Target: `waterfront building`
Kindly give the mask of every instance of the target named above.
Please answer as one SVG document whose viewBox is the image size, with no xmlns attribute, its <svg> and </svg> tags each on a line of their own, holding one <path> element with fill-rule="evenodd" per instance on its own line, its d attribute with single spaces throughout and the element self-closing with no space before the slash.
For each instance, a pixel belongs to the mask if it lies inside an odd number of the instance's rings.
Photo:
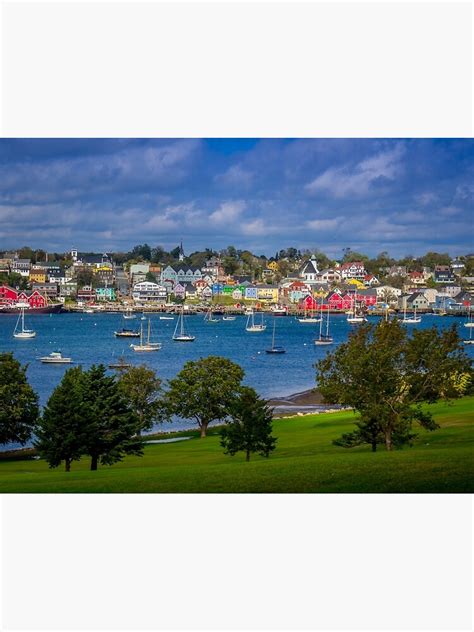
<svg viewBox="0 0 474 632">
<path fill-rule="evenodd" d="M 278 303 L 279 297 L 279 289 L 277 285 L 267 285 L 263 286 L 257 286 L 257 299 L 269 303 Z"/>
<path fill-rule="evenodd" d="M 104 286 L 106 287 L 95 287 L 96 301 L 116 301 L 116 291 L 114 287 Z"/>
<path fill-rule="evenodd" d="M 31 266 L 29 275 L 29 279 L 30 283 L 45 283 L 47 280 L 47 273 L 45 268 L 34 265 L 36 266 Z"/>
<path fill-rule="evenodd" d="M 165 303 L 167 298 L 167 290 L 165 286 L 155 283 L 146 281 L 135 284 L 133 287 L 132 297 L 135 302 L 146 302 Z"/>
<path fill-rule="evenodd" d="M 56 300 L 58 296 L 58 284 L 53 282 L 46 282 L 42 283 L 32 283 L 32 290 L 35 291 L 51 300 Z"/>
</svg>

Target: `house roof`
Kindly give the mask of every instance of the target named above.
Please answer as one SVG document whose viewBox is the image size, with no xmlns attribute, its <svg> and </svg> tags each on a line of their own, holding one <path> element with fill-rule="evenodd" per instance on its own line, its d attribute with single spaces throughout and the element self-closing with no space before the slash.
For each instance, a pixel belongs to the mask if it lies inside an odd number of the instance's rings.
<svg viewBox="0 0 474 632">
<path fill-rule="evenodd" d="M 300 269 L 300 274 L 313 274 L 311 273 L 317 274 L 318 272 L 317 263 L 315 257 L 310 257 L 312 258 L 307 261 L 306 261 Z"/>
</svg>

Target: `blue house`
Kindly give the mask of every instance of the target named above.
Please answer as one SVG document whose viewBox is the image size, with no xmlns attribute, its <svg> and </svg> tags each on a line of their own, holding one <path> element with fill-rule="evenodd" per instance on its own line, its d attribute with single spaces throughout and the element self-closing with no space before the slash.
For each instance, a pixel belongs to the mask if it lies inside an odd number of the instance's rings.
<svg viewBox="0 0 474 632">
<path fill-rule="evenodd" d="M 247 286 L 245 289 L 245 298 L 248 299 L 254 299 L 256 300 L 258 296 L 258 288 L 254 286 Z"/>
</svg>

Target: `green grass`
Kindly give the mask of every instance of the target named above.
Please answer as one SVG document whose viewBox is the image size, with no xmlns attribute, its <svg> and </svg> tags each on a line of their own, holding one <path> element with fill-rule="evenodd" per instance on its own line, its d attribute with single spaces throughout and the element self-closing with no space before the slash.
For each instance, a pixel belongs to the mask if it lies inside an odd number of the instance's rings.
<svg viewBox="0 0 474 632">
<path fill-rule="evenodd" d="M 474 397 L 468 397 L 450 405 L 442 403 L 430 407 L 441 429 L 431 433 L 421 430 L 415 445 L 389 453 L 381 448 L 374 455 L 367 446 L 349 449 L 332 446 L 331 441 L 353 427 L 354 414 L 349 412 L 315 415 L 276 420 L 273 433 L 278 437 L 277 450 L 267 459 L 255 455 L 247 464 L 242 454 L 232 457 L 223 455 L 218 436 L 213 435 L 202 440 L 196 437 L 177 443 L 146 446 L 143 458 L 130 457 L 115 465 L 102 467 L 96 472 L 90 472 L 88 459 L 73 463 L 71 473 L 65 473 L 62 469 L 50 470 L 44 461 L 30 459 L 0 462 L 0 492 L 131 492 L 194 492 L 308 492 L 441 493 L 445 492 L 472 493 L 474 476 Z"/>
</svg>

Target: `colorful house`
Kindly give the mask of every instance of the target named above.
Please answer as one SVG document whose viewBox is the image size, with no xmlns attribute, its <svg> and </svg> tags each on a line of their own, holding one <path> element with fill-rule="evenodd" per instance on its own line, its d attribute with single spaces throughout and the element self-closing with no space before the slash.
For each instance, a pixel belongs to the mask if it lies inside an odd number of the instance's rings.
<svg viewBox="0 0 474 632">
<path fill-rule="evenodd" d="M 111 287 L 95 287 L 96 297 L 97 301 L 116 301 L 116 292 L 115 288 Z"/>
<path fill-rule="evenodd" d="M 279 290 L 278 286 L 269 285 L 267 286 L 262 286 L 257 288 L 257 299 L 266 302 L 274 303 L 278 303 L 279 294 Z"/>
</svg>

